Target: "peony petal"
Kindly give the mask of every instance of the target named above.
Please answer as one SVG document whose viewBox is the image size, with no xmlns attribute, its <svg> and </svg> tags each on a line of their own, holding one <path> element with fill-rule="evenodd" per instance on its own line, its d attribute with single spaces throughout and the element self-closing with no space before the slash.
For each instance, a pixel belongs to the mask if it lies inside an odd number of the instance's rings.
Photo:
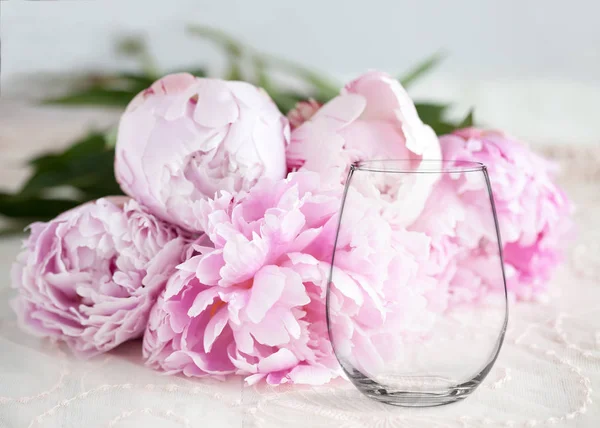
<svg viewBox="0 0 600 428">
<path fill-rule="evenodd" d="M 265 378 L 266 375 L 261 373 L 257 374 L 255 374 L 248 376 L 244 379 L 247 384 L 247 385 L 251 386 L 257 383 L 264 378 Z"/>
<path fill-rule="evenodd" d="M 230 90 L 227 86 L 225 82 L 212 79 L 199 79 L 200 84 L 198 90 L 198 99 L 196 107 L 194 111 L 194 120 L 201 125 L 210 128 L 218 128 L 234 122 L 239 116 L 239 108 Z"/>
<path fill-rule="evenodd" d="M 312 118 L 310 122 L 317 123 L 322 120 L 334 129 L 338 129 L 357 119 L 363 111 L 366 106 L 366 100 L 363 96 L 354 94 L 345 94 L 334 98 L 319 109 Z"/>
<path fill-rule="evenodd" d="M 288 331 L 278 314 L 272 313 L 268 313 L 261 323 L 252 325 L 249 327 L 252 335 L 258 343 L 268 346 L 280 346 L 290 343 L 290 336 Z"/>
<path fill-rule="evenodd" d="M 298 360 L 293 353 L 289 350 L 285 348 L 281 348 L 276 352 L 263 359 L 259 362 L 258 367 L 259 372 L 263 373 L 267 373 L 280 371 L 288 369 L 293 367 L 298 364 Z"/>
<path fill-rule="evenodd" d="M 288 376 L 291 381 L 296 384 L 319 385 L 327 384 L 336 374 L 325 367 L 309 365 L 299 365 L 291 370 Z"/>
<path fill-rule="evenodd" d="M 249 240 L 239 233 L 230 237 L 226 243 L 223 250 L 223 257 L 226 265 L 221 269 L 221 274 L 222 278 L 220 282 L 221 286 L 227 286 L 247 280 L 253 277 L 263 264 L 268 253 L 268 248 L 266 242 L 259 238 Z"/>
<path fill-rule="evenodd" d="M 222 308 L 213 316 L 206 326 L 204 334 L 204 349 L 206 353 L 210 352 L 214 342 L 221 333 L 227 324 L 228 318 L 228 313 L 227 308 Z"/>
<path fill-rule="evenodd" d="M 345 272 L 336 266 L 333 266 L 332 272 L 333 286 L 347 297 L 351 299 L 359 305 L 363 303 L 363 296 L 361 291 L 359 287 L 353 279 Z"/>
<path fill-rule="evenodd" d="M 249 300 L 245 310 L 248 317 L 252 322 L 257 323 L 261 322 L 264 318 L 266 314 L 280 298 L 286 285 L 287 276 L 285 271 L 275 266 L 266 266 L 259 271 L 255 275 Z"/>
<path fill-rule="evenodd" d="M 203 312 L 212 304 L 218 296 L 218 289 L 214 288 L 210 288 L 199 293 L 194 300 L 192 305 L 187 312 L 188 317 L 195 317 L 199 315 Z"/>
<path fill-rule="evenodd" d="M 225 264 L 223 257 L 223 250 L 215 250 L 201 256 L 197 263 L 196 269 L 195 270 L 196 276 L 201 283 L 208 285 L 215 285 L 219 282 L 220 276 L 220 270 Z"/>
</svg>

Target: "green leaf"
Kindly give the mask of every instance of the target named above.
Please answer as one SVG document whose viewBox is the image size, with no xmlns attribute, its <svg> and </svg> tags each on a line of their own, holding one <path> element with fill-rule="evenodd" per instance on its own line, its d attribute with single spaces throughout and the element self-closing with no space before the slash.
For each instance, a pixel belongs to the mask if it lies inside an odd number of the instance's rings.
<svg viewBox="0 0 600 428">
<path fill-rule="evenodd" d="M 445 114 L 449 106 L 448 104 L 426 103 L 414 103 L 420 118 L 423 122 L 431 127 L 435 131 L 437 135 L 441 135 L 450 132 L 455 129 L 455 125 L 445 120 Z"/>
<path fill-rule="evenodd" d="M 157 76 L 150 75 L 142 73 L 120 73 L 115 76 L 116 79 L 122 79 L 128 83 L 130 88 L 132 91 L 139 87 L 138 92 L 149 87 L 151 85 L 157 80 Z"/>
<path fill-rule="evenodd" d="M 93 133 L 73 145 L 61 153 L 43 155 L 29 162 L 34 168 L 33 174 L 21 189 L 21 195 L 40 195 L 44 190 L 57 187 L 68 186 L 78 189 L 89 199 L 102 196 L 122 193 L 114 177 L 114 149 L 109 147 L 106 138 L 103 134 Z"/>
<path fill-rule="evenodd" d="M 71 145 L 61 153 L 50 153 L 44 154 L 30 160 L 29 165 L 33 166 L 38 170 L 43 170 L 51 167 L 59 158 L 68 161 L 76 158 L 80 156 L 95 152 L 102 151 L 106 148 L 106 143 L 104 135 L 100 133 L 92 132 L 85 137 Z"/>
<path fill-rule="evenodd" d="M 47 199 L 35 196 L 31 197 L 27 197 L 20 195 L 16 195 L 0 192 L 0 215 L 13 218 L 36 220 L 46 220 L 54 218 L 61 213 L 74 207 L 80 204 L 80 201 L 68 199 Z"/>
<path fill-rule="evenodd" d="M 26 234 L 26 228 L 29 223 L 25 222 L 12 222 L 7 226 L 0 228 L 0 237 L 11 237 L 17 235 Z"/>
<path fill-rule="evenodd" d="M 432 127 L 432 128 L 438 136 L 448 134 L 452 132 L 457 129 L 456 125 L 452 123 L 443 121 L 439 121 L 441 122 L 428 123 L 428 125 Z"/>
<path fill-rule="evenodd" d="M 143 70 L 149 75 L 156 77 L 158 75 L 155 61 L 149 51 L 144 38 L 136 35 L 129 35 L 118 40 L 115 49 L 117 54 L 135 59 L 141 68 Z"/>
<path fill-rule="evenodd" d="M 108 89 L 97 87 L 96 87 L 74 92 L 64 96 L 43 100 L 43 104 L 80 105 L 114 107 L 126 107 L 132 99 L 139 91 L 117 90 Z"/>
<path fill-rule="evenodd" d="M 287 71 L 313 86 L 316 91 L 314 98 L 321 102 L 326 102 L 338 95 L 340 91 L 341 85 L 340 85 L 329 78 L 301 65 L 289 60 L 268 55 L 259 56 L 267 65 Z"/>
<path fill-rule="evenodd" d="M 59 97 L 45 100 L 44 103 L 49 104 L 76 105 L 86 105 L 116 107 L 124 107 L 141 91 L 149 87 L 159 78 L 155 74 L 141 73 L 133 73 L 125 72 L 111 75 L 90 76 L 87 80 L 87 86 L 80 89 L 76 89 L 69 94 Z"/>
<path fill-rule="evenodd" d="M 236 81 L 243 81 L 244 79 L 242 75 L 242 73 L 240 63 L 238 59 L 231 59 L 229 69 L 224 78 L 225 80 Z"/>
<path fill-rule="evenodd" d="M 466 128 L 474 126 L 474 109 L 470 109 L 470 110 L 466 117 L 457 125 L 457 129 Z"/>
<path fill-rule="evenodd" d="M 227 80 L 243 80 L 241 60 L 245 50 L 244 45 L 239 41 L 233 37 L 222 31 L 209 26 L 197 25 L 188 25 L 187 30 L 190 34 L 203 38 L 218 45 L 219 46 L 224 49 L 229 59 L 229 69 L 224 78 Z"/>
<path fill-rule="evenodd" d="M 88 196 L 87 199 L 109 195 L 121 194 L 122 193 L 114 178 L 112 164 L 114 161 L 114 153 L 109 152 L 84 156 L 77 160 L 71 163 L 67 163 L 58 158 L 52 167 L 43 171 L 38 171 L 28 180 L 21 193 L 25 195 L 40 194 L 43 190 L 65 186 L 69 186 L 78 189 Z"/>
<path fill-rule="evenodd" d="M 266 68 L 266 64 L 262 58 L 255 57 L 253 60 L 254 72 L 256 80 L 257 85 L 262 88 L 269 93 L 276 91 L 272 82 L 267 72 Z"/>
<path fill-rule="evenodd" d="M 227 53 L 229 55 L 233 57 L 241 57 L 244 51 L 243 44 L 236 39 L 224 32 L 213 27 L 196 24 L 187 26 L 187 31 L 191 34 L 208 40 L 222 47 Z"/>
<path fill-rule="evenodd" d="M 443 60 L 445 56 L 445 54 L 441 52 L 436 52 L 428 58 L 423 61 L 409 71 L 399 79 L 402 85 L 406 88 L 424 75 L 429 72 Z"/>
<path fill-rule="evenodd" d="M 117 195 L 122 193 L 114 177 L 113 169 L 114 159 L 114 150 L 108 146 L 105 136 L 99 133 L 92 133 L 74 144 L 62 152 L 42 155 L 28 162 L 35 169 L 18 194 L 0 193 L 0 215 L 7 217 L 24 220 L 47 220 L 55 217 L 59 214 L 84 202 L 108 195 Z M 51 192 L 65 187 L 74 189 L 79 196 L 71 198 L 59 198 L 47 197 Z"/>
<path fill-rule="evenodd" d="M 256 84 L 267 92 L 278 108 L 284 115 L 294 108 L 297 102 L 306 99 L 306 94 L 300 94 L 295 92 L 278 89 L 268 74 L 266 65 L 263 59 L 258 57 L 253 58 L 254 72 Z"/>
<path fill-rule="evenodd" d="M 259 53 L 248 47 L 238 40 L 224 32 L 208 26 L 198 25 L 188 25 L 187 29 L 189 33 L 203 38 L 217 44 L 224 49 L 230 60 L 230 68 L 225 79 L 234 80 L 239 80 L 243 77 L 241 71 L 242 67 L 241 60 L 245 56 L 251 59 L 255 66 L 258 62 L 263 70 L 269 67 L 276 68 L 285 71 L 298 78 L 304 81 L 313 87 L 315 93 L 311 95 L 320 102 L 325 102 L 338 95 L 341 86 L 327 77 L 294 62 L 273 56 Z M 256 76 L 259 80 L 261 76 Z M 262 74 L 265 76 L 266 72 Z"/>
<path fill-rule="evenodd" d="M 293 109 L 299 101 L 303 101 L 307 99 L 305 95 L 297 93 L 285 91 L 277 91 L 269 93 L 269 94 L 275 103 L 282 114 L 286 115 L 289 111 Z"/>
<path fill-rule="evenodd" d="M 118 39 L 115 48 L 116 53 L 120 55 L 127 56 L 137 56 L 146 52 L 147 48 L 146 44 L 143 38 L 139 36 L 129 35 Z"/>
<path fill-rule="evenodd" d="M 74 143 L 61 153 L 52 153 L 40 156 L 31 160 L 29 164 L 37 166 L 46 159 L 51 159 L 58 156 L 68 159 L 72 159 L 90 153 L 101 151 L 106 148 L 106 143 L 104 135 L 102 133 L 92 132 L 80 140 Z"/>
<path fill-rule="evenodd" d="M 423 122 L 429 124 L 429 123 L 438 122 L 442 121 L 446 111 L 450 105 L 446 104 L 426 103 L 415 103 L 416 110 L 419 116 Z"/>
<path fill-rule="evenodd" d="M 105 143 L 106 147 L 114 149 L 116 146 L 118 134 L 118 125 L 113 125 L 108 129 L 104 135 Z"/>
<path fill-rule="evenodd" d="M 473 110 L 471 110 L 465 118 L 460 122 L 454 123 L 445 119 L 446 110 L 451 106 L 447 104 L 427 103 L 414 103 L 420 118 L 423 122 L 431 127 L 435 131 L 437 135 L 442 135 L 450 133 L 458 129 L 466 127 L 473 126 Z"/>
</svg>

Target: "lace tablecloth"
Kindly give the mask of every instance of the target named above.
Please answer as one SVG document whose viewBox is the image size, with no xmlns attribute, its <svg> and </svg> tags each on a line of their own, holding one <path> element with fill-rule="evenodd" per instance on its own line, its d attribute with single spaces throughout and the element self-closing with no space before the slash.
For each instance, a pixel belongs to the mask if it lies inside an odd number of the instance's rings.
<svg viewBox="0 0 600 428">
<path fill-rule="evenodd" d="M 546 304 L 512 304 L 506 341 L 494 368 L 481 387 L 465 401 L 443 407 L 426 409 L 402 409 L 375 403 L 363 397 L 348 383 L 342 380 L 324 387 L 246 387 L 238 377 L 224 382 L 164 376 L 142 366 L 140 342 L 128 343 L 109 354 L 90 361 L 79 361 L 57 345 L 25 335 L 18 329 L 8 303 L 13 294 L 8 277 L 10 266 L 19 248 L 20 237 L 0 240 L 0 399 L 0 428 L 193 427 L 392 427 L 571 426 L 595 428 L 600 426 L 600 146 L 579 148 L 545 147 L 539 149 L 563 163 L 562 183 L 577 205 L 578 239 L 571 248 L 566 262 L 556 274 L 552 284 L 553 296 Z M 43 111 L 2 106 L 0 110 L 0 178 L 4 186 L 14 186 L 23 175 L 17 161 L 57 141 L 66 142 L 93 120 L 102 125 L 114 119 L 114 115 Z"/>
</svg>

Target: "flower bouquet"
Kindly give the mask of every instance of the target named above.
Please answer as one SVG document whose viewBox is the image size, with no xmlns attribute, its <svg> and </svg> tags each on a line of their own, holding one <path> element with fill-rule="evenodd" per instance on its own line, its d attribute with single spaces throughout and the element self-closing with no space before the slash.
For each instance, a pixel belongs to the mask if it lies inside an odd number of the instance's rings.
<svg viewBox="0 0 600 428">
<path fill-rule="evenodd" d="M 114 174 L 125 196 L 106 195 L 69 209 L 49 221 L 33 223 L 12 271 L 12 284 L 18 291 L 13 306 L 23 326 L 35 334 L 64 342 L 76 354 L 86 358 L 108 351 L 129 340 L 143 338 L 142 353 L 148 365 L 169 374 L 222 377 L 236 373 L 249 382 L 322 384 L 341 374 L 328 337 L 325 302 L 340 206 L 348 171 L 354 163 L 370 159 L 407 159 L 418 172 L 427 159 L 478 161 L 488 166 L 500 226 L 508 291 L 513 300 L 544 299 L 549 277 L 560 259 L 562 246 L 570 225 L 571 203 L 554 182 L 555 166 L 503 132 L 474 128 L 471 116 L 457 130 L 427 125 L 399 80 L 383 72 L 369 71 L 348 82 L 339 92 L 300 101 L 285 115 L 280 111 L 284 96 L 276 95 L 277 105 L 266 90 L 244 81 L 193 76 L 188 73 L 173 73 L 156 80 L 130 101 L 119 123 L 114 154 Z M 476 219 L 459 218 L 452 225 L 437 222 L 435 212 L 456 210 L 456 201 L 443 200 L 444 188 L 450 185 L 458 198 L 468 198 L 488 190 L 464 180 L 435 181 L 426 174 L 417 175 L 409 193 L 383 185 L 363 188 L 369 201 L 355 208 L 352 226 L 342 239 L 350 255 L 392 245 L 403 249 L 401 258 L 389 261 L 355 257 L 353 268 L 336 275 L 353 279 L 353 272 L 416 266 L 410 273 L 436 286 L 416 292 L 405 305 L 421 305 L 434 315 L 457 305 L 474 304 L 500 291 L 487 280 Z M 368 286 L 350 281 L 336 286 L 357 305 L 367 305 Z M 460 242 L 455 230 L 470 221 L 469 242 Z M 386 310 L 363 306 L 369 313 Z M 389 192 L 400 196 L 391 201 Z"/>
</svg>

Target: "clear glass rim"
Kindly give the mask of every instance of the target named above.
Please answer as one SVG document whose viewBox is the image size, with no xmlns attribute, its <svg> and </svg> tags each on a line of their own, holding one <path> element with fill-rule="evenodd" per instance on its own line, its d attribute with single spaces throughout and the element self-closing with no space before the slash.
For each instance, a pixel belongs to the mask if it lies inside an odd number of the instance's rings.
<svg viewBox="0 0 600 428">
<path fill-rule="evenodd" d="M 420 160 L 414 159 L 374 159 L 360 161 L 353 163 L 351 167 L 353 171 L 360 171 L 390 173 L 453 173 L 476 172 L 481 172 L 485 170 L 485 165 L 481 162 L 457 160 L 446 160 L 424 159 Z M 415 169 L 415 162 L 419 162 L 419 168 Z"/>
</svg>

